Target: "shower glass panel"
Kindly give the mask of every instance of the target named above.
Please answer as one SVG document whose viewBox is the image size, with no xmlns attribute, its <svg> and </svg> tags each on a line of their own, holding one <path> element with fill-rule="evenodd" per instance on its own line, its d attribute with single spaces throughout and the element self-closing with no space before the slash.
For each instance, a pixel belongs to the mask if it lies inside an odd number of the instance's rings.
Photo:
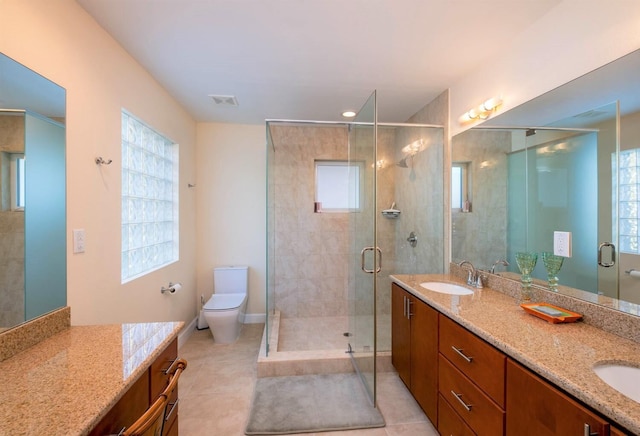
<svg viewBox="0 0 640 436">
<path fill-rule="evenodd" d="M 275 166 L 275 148 L 272 138 L 270 124 L 266 123 L 266 130 L 267 160 L 267 169 L 266 173 L 267 183 L 266 182 L 267 190 L 266 194 L 267 198 L 266 222 L 267 226 L 266 256 L 267 264 L 267 281 L 266 304 L 265 339 L 265 352 L 268 357 L 270 345 L 270 335 L 273 330 L 273 323 L 275 312 L 275 288 L 274 284 L 275 264 L 275 200 L 274 178 Z"/>
<path fill-rule="evenodd" d="M 376 234 L 376 137 L 377 133 L 376 118 L 376 92 L 374 91 L 357 115 L 351 127 L 349 137 L 349 165 L 361 164 L 361 180 L 357 189 L 354 183 L 349 186 L 352 196 L 360 196 L 359 207 L 349 214 L 349 239 L 350 243 L 349 258 L 349 350 L 356 369 L 359 373 L 372 400 L 376 404 L 376 301 L 377 283 L 376 278 L 381 260 L 377 245 Z"/>
</svg>

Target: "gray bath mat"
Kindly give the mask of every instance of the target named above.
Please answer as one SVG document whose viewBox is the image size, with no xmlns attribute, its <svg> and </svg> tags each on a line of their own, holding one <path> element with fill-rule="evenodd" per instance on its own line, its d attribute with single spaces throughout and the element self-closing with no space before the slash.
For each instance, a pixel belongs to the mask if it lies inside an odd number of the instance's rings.
<svg viewBox="0 0 640 436">
<path fill-rule="evenodd" d="M 245 431 L 246 435 L 271 435 L 331 431 L 382 427 L 386 424 L 378 409 L 373 407 L 358 376 L 354 373 L 347 374 L 330 374 L 258 378 L 255 389 L 249 420 Z"/>
</svg>

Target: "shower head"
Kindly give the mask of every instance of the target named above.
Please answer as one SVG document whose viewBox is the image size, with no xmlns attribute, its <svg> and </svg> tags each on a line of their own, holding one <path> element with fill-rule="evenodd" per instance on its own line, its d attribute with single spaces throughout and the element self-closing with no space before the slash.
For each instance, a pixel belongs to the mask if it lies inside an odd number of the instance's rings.
<svg viewBox="0 0 640 436">
<path fill-rule="evenodd" d="M 408 155 L 406 156 L 398 162 L 395 164 L 399 167 L 404 168 L 410 168 L 412 163 L 413 155 Z"/>
</svg>

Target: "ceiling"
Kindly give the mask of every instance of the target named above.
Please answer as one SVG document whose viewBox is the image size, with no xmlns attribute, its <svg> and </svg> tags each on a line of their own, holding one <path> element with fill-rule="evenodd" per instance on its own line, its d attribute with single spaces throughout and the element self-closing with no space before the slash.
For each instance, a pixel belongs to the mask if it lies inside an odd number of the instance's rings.
<svg viewBox="0 0 640 436">
<path fill-rule="evenodd" d="M 150 0 L 76 0 L 79 4 L 172 94 L 197 121 L 260 124 L 266 119 L 342 120 L 341 113 L 349 109 L 357 111 L 373 91 L 377 91 L 379 120 L 383 122 L 403 122 L 446 89 L 505 50 L 520 33 L 558 4 L 561 0 Z M 238 106 L 216 105 L 210 95 L 236 96 Z"/>
</svg>

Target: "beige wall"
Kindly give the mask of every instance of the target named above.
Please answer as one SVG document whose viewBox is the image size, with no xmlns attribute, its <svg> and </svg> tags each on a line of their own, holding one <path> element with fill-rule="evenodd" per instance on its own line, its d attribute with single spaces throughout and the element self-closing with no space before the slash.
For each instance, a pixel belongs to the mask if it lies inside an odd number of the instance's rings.
<svg viewBox="0 0 640 436">
<path fill-rule="evenodd" d="M 514 40 L 509 50 L 497 53 L 495 57 L 468 74 L 451 87 L 451 119 L 452 135 L 471 127 L 474 123 L 461 125 L 457 119 L 468 110 L 495 96 L 502 96 L 504 103 L 498 112 L 503 112 L 618 58 L 640 47 L 640 10 L 637 0 L 564 0 Z M 492 23 L 487 28 L 489 32 L 492 24 L 499 27 L 500 23 Z"/>
<path fill-rule="evenodd" d="M 180 105 L 136 62 L 73 0 L 2 0 L 0 4 L 0 51 L 67 89 L 67 163 L 68 303 L 71 307 L 72 324 L 85 324 L 179 320 L 191 321 L 196 315 L 195 206 L 196 194 L 186 186 L 196 178 L 195 151 L 196 123 Z M 120 282 L 120 131 L 120 114 L 123 107 L 180 144 L 180 261 L 122 286 Z M 82 228 L 86 230 L 86 253 L 72 254 L 71 229 Z M 170 296 L 160 294 L 160 288 L 170 281 L 183 283 L 183 292 Z M 98 155 L 115 161 L 109 166 L 96 166 L 94 160 Z"/>
<path fill-rule="evenodd" d="M 264 125 L 247 125 L 212 123 L 199 123 L 197 129 L 197 151 L 198 173 L 197 185 L 194 191 L 197 201 L 197 298 L 203 295 L 207 300 L 213 291 L 213 267 L 220 265 L 249 265 L 249 296 L 247 310 L 249 317 L 248 322 L 262 321 L 265 312 L 266 272 L 266 144 Z"/>
</svg>

